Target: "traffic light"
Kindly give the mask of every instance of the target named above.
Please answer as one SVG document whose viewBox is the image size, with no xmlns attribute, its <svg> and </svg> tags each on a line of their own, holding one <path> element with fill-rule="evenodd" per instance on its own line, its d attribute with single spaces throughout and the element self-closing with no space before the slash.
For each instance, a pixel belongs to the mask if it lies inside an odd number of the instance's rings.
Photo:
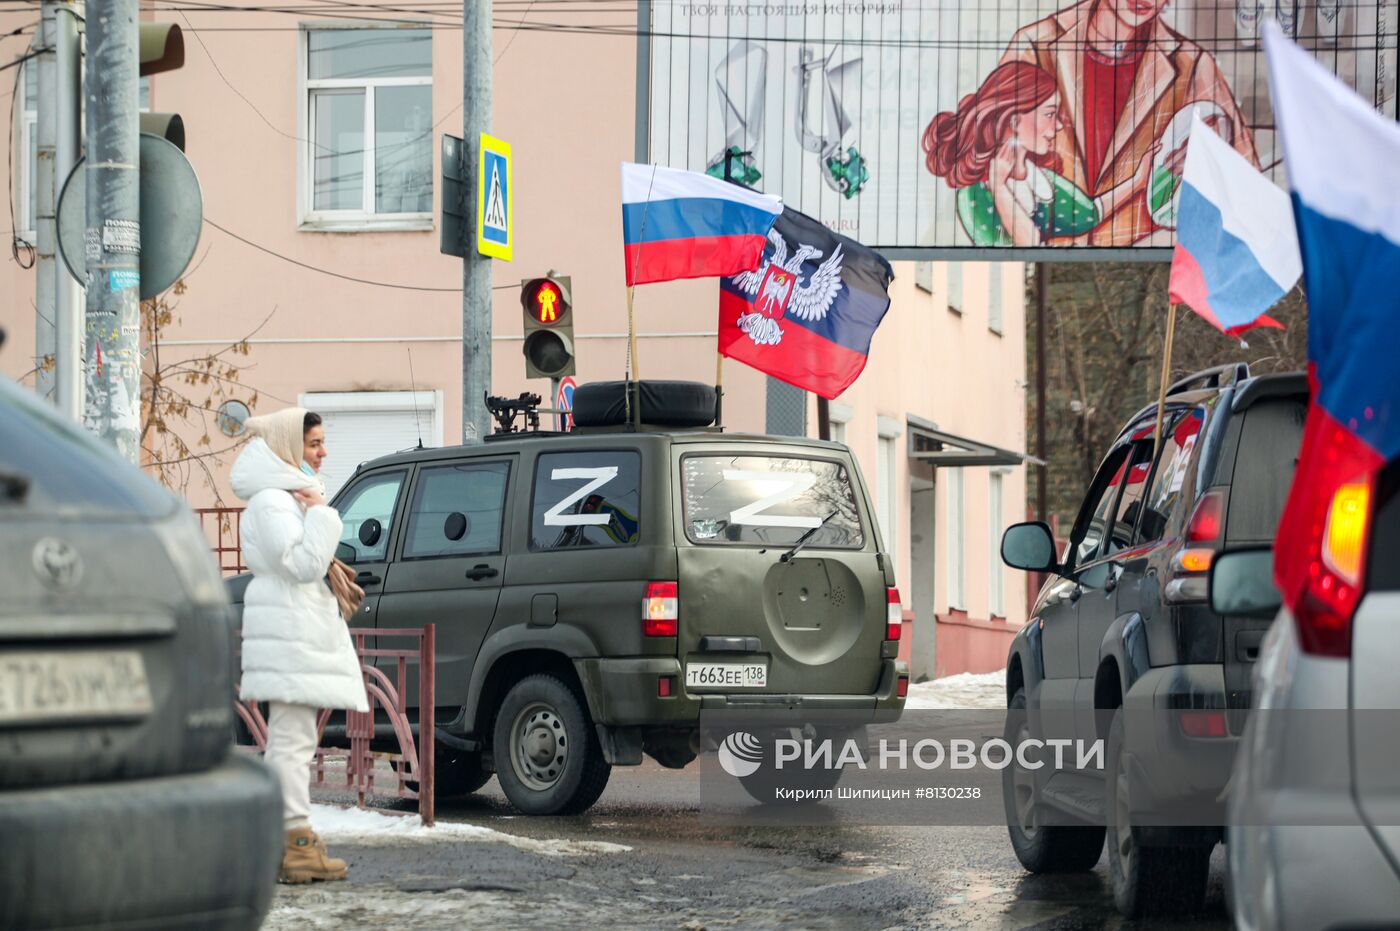
<svg viewBox="0 0 1400 931">
<path fill-rule="evenodd" d="M 142 23 L 139 28 L 139 76 L 144 76 L 178 69 L 184 65 L 184 45 L 182 32 L 179 26 L 173 23 Z M 140 131 L 163 137 L 184 152 L 186 140 L 183 122 L 179 114 L 169 113 L 143 113 L 140 114 Z"/>
<path fill-rule="evenodd" d="M 521 299 L 524 322 L 524 352 L 527 377 L 557 379 L 575 373 L 570 276 L 552 276 L 522 280 Z"/>
</svg>

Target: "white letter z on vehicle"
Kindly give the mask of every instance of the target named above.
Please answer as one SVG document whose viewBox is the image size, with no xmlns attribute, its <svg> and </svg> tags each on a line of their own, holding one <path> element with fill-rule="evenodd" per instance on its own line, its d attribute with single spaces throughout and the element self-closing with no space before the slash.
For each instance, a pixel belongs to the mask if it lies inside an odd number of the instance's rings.
<svg viewBox="0 0 1400 931">
<path fill-rule="evenodd" d="M 724 481 L 751 482 L 760 493 L 772 491 L 768 496 L 732 511 L 729 520 L 730 524 L 770 527 L 788 527 L 810 529 L 821 525 L 821 518 L 816 516 L 786 516 L 765 514 L 767 510 L 799 496 L 815 485 L 817 476 L 813 473 L 764 472 L 735 470 L 725 470 L 722 474 Z"/>
<path fill-rule="evenodd" d="M 552 526 L 607 525 L 611 516 L 605 513 L 591 514 L 568 514 L 562 513 L 568 508 L 613 480 L 618 474 L 618 466 L 592 468 L 556 468 L 551 471 L 551 480 L 586 480 L 586 484 L 548 510 L 544 516 L 544 525 Z"/>
</svg>

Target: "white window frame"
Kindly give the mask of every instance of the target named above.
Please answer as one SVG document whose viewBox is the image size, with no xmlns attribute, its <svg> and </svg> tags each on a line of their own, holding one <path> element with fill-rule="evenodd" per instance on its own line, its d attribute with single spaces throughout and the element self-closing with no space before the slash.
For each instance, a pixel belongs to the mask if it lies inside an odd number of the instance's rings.
<svg viewBox="0 0 1400 931">
<path fill-rule="evenodd" d="M 915 261 L 914 266 L 914 272 L 913 279 L 915 287 L 929 294 L 934 294 L 933 261 Z"/>
<path fill-rule="evenodd" d="M 1005 470 L 992 470 L 989 475 L 989 492 L 988 499 L 990 554 L 989 571 L 989 615 L 1005 617 L 1005 591 L 1003 565 L 1000 555 L 1000 541 L 1003 530 L 1004 482 Z"/>
<path fill-rule="evenodd" d="M 413 412 L 424 419 L 424 445 L 439 447 L 444 446 L 444 419 L 443 392 L 439 390 L 415 391 L 311 392 L 299 394 L 298 406 L 318 414 L 346 412 Z"/>
<path fill-rule="evenodd" d="M 988 264 L 989 272 L 988 311 L 988 329 L 993 333 L 999 336 L 1003 334 L 1004 282 L 1003 264 L 994 262 Z"/>
<path fill-rule="evenodd" d="M 16 236 L 33 245 L 37 245 L 37 221 L 30 208 L 30 191 L 35 179 L 30 177 L 29 156 L 30 149 L 37 139 L 37 109 L 28 109 L 26 83 L 30 77 L 30 65 L 38 62 L 37 58 L 22 64 L 18 87 L 15 92 L 20 96 L 20 103 L 26 104 L 25 108 L 16 107 L 17 148 L 15 154 Z M 37 70 L 33 76 L 37 83 Z"/>
<path fill-rule="evenodd" d="M 898 557 L 900 486 L 898 479 L 899 438 L 903 433 L 899 420 L 877 415 L 877 462 L 882 538 L 885 551 L 893 565 L 898 566 Z"/>
<path fill-rule="evenodd" d="M 833 401 L 828 403 L 828 409 L 830 429 L 830 440 L 845 445 L 849 445 L 847 439 L 847 427 L 854 415 L 853 409 L 849 406 L 840 402 Z"/>
<path fill-rule="evenodd" d="M 963 468 L 954 467 L 947 469 L 946 525 L 948 537 L 947 541 L 948 605 L 949 609 L 967 610 L 965 578 L 965 474 Z"/>
<path fill-rule="evenodd" d="M 945 265 L 947 278 L 947 310 L 960 314 L 964 313 L 965 293 L 964 269 L 962 263 L 956 262 L 950 262 Z"/>
<path fill-rule="evenodd" d="M 311 34 L 317 31 L 346 31 L 358 29 L 409 29 L 430 28 L 430 24 L 389 21 L 382 23 L 345 23 L 328 21 L 321 23 L 303 23 L 298 37 L 298 119 L 301 141 L 298 145 L 298 212 L 300 229 L 330 231 L 424 231 L 434 229 L 434 206 L 425 212 L 397 213 L 378 213 L 373 209 L 376 171 L 374 137 L 375 92 L 379 87 L 433 86 L 431 54 L 428 75 L 409 77 L 315 79 L 309 78 L 309 45 Z M 362 207 L 357 210 L 316 210 L 314 205 L 315 191 L 315 109 L 313 101 L 318 91 L 362 91 L 364 98 L 364 144 L 362 178 Z M 428 140 L 432 177 L 436 183 L 437 169 L 433 143 L 434 133 L 430 131 Z M 436 205 L 439 184 L 433 183 L 433 201 Z"/>
</svg>

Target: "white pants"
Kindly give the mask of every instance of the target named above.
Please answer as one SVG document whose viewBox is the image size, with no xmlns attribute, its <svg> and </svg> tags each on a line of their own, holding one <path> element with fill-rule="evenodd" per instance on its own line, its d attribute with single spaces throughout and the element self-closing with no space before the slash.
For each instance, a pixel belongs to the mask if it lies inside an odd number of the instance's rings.
<svg viewBox="0 0 1400 931">
<path fill-rule="evenodd" d="M 317 747 L 317 709 L 311 706 L 276 702 L 270 702 L 268 724 L 269 731 L 264 761 L 277 775 L 282 785 L 285 826 L 287 831 L 310 826 L 310 765 Z"/>
</svg>

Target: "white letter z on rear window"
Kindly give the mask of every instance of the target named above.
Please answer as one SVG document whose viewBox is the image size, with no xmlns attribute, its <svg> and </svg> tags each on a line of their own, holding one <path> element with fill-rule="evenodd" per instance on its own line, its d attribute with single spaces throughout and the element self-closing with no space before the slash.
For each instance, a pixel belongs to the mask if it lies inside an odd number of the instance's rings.
<svg viewBox="0 0 1400 931">
<path fill-rule="evenodd" d="M 551 480 L 585 480 L 586 484 L 550 508 L 544 515 L 544 526 L 554 526 L 607 525 L 611 519 L 609 514 L 604 513 L 564 514 L 565 510 L 599 489 L 617 477 L 620 468 L 614 466 L 593 468 L 556 468 L 551 471 Z"/>
<path fill-rule="evenodd" d="M 725 482 L 750 482 L 759 494 L 768 493 L 766 497 L 732 511 L 729 518 L 730 524 L 770 527 L 814 528 L 822 524 L 819 516 L 787 516 L 766 514 L 767 510 L 801 495 L 815 485 L 817 476 L 812 472 L 794 473 L 726 470 L 721 474 Z"/>
</svg>

